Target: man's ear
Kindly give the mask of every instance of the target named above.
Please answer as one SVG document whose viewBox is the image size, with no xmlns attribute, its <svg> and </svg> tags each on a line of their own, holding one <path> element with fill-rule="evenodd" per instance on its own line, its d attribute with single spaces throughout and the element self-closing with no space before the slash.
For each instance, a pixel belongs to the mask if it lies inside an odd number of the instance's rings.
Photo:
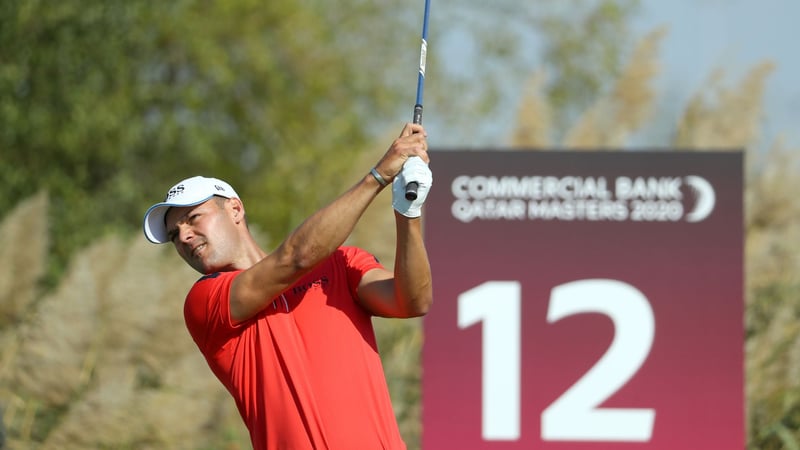
<svg viewBox="0 0 800 450">
<path fill-rule="evenodd" d="M 243 204 L 240 199 L 236 198 L 231 198 L 228 203 L 236 223 L 240 223 L 245 217 L 245 213 Z"/>
</svg>

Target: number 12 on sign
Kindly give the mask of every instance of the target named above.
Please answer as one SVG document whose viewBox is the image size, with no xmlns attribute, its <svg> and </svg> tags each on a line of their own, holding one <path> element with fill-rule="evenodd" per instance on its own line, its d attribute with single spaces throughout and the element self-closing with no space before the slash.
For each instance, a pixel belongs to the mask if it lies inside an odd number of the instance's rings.
<svg viewBox="0 0 800 450">
<path fill-rule="evenodd" d="M 614 328 L 614 337 L 608 350 L 582 377 L 544 410 L 541 416 L 541 439 L 548 441 L 600 441 L 643 442 L 651 440 L 656 410 L 633 408 L 603 408 L 597 407 L 631 380 L 647 358 L 654 339 L 655 323 L 651 306 L 647 299 L 639 290 L 624 282 L 608 279 L 586 279 L 559 285 L 552 290 L 548 305 L 547 322 L 553 323 L 568 316 L 587 313 L 599 313 L 611 318 Z M 503 441 L 518 440 L 520 436 L 521 336 L 521 287 L 518 281 L 488 281 L 458 296 L 458 327 L 463 329 L 482 322 L 482 436 L 484 440 Z"/>
</svg>

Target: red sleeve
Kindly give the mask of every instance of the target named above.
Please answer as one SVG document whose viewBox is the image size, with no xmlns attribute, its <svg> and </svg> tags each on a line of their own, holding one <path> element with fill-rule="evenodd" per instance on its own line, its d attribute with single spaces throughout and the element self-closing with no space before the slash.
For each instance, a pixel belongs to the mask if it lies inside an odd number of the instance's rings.
<svg viewBox="0 0 800 450">
<path fill-rule="evenodd" d="M 348 282 L 353 298 L 357 298 L 357 289 L 363 275 L 372 270 L 378 268 L 383 269 L 384 267 L 374 255 L 362 249 L 355 247 L 342 247 L 338 250 L 342 255 L 345 261 Z"/>
<path fill-rule="evenodd" d="M 221 272 L 204 276 L 195 283 L 187 295 L 184 307 L 184 316 L 187 329 L 195 342 L 205 355 L 208 350 L 212 351 L 224 342 L 235 332 L 236 328 L 230 321 L 229 306 L 229 300 L 230 288 L 233 280 L 241 271 Z"/>
</svg>

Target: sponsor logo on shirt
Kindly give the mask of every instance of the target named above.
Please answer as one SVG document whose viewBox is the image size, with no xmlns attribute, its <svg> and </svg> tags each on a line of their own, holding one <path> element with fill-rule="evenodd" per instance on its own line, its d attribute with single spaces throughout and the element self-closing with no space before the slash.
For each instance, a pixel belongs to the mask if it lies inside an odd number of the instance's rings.
<svg viewBox="0 0 800 450">
<path fill-rule="evenodd" d="M 292 288 L 292 293 L 296 295 L 303 294 L 312 289 L 318 289 L 323 288 L 328 285 L 329 279 L 325 274 L 319 278 L 311 282 L 297 285 Z"/>
</svg>

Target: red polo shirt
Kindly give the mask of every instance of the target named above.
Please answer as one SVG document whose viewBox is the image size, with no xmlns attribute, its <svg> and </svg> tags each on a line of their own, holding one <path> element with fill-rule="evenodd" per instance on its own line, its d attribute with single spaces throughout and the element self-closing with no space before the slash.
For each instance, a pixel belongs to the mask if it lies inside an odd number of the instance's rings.
<svg viewBox="0 0 800 450">
<path fill-rule="evenodd" d="M 215 374 L 232 395 L 249 430 L 254 449 L 340 449 L 345 450 L 406 449 L 397 427 L 374 335 L 370 314 L 356 302 L 356 289 L 364 273 L 382 266 L 371 254 L 354 247 L 342 247 L 281 295 L 255 317 L 236 325 L 232 324 L 229 312 L 229 294 L 232 281 L 240 271 L 211 274 L 200 279 L 187 294 L 184 311 L 187 328 Z"/>
</svg>

